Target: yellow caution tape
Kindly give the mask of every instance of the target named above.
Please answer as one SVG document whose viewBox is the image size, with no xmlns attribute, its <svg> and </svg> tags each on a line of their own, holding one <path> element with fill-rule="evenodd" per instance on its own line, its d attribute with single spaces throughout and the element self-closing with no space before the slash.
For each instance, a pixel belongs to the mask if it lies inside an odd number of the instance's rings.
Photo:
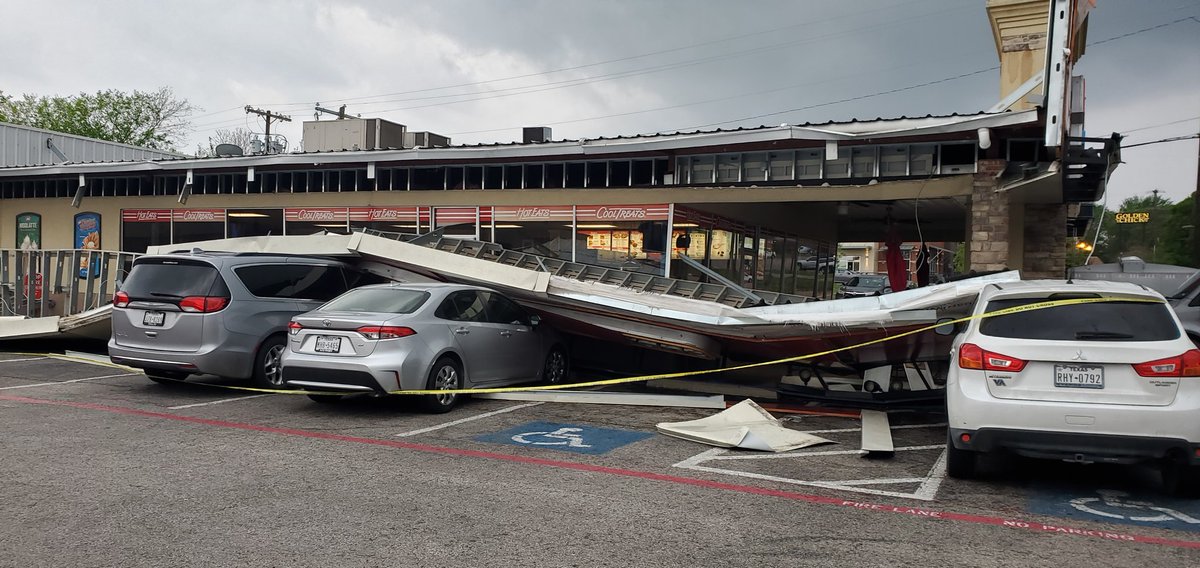
<svg viewBox="0 0 1200 568">
<path fill-rule="evenodd" d="M 852 350 L 921 333 L 945 326 L 950 326 L 974 320 L 1063 306 L 1103 302 L 1123 302 L 1166 303 L 1162 300 L 1127 297 L 1105 297 L 1101 298 L 1078 298 L 1039 302 L 941 322 L 900 333 L 848 346 L 774 360 L 739 365 L 715 369 L 646 375 L 563 384 L 508 387 L 436 390 L 432 389 L 386 391 L 391 395 L 424 395 L 479 394 L 560 390 L 613 385 L 646 381 L 694 376 L 741 370 L 805 360 Z M 347 396 L 359 393 L 273 389 L 224 385 L 172 379 L 164 380 L 227 389 L 269 394 Z M 60 359 L 75 360 L 137 371 L 131 367 L 73 356 L 44 353 L 14 353 L 22 355 L 51 357 Z"/>
</svg>

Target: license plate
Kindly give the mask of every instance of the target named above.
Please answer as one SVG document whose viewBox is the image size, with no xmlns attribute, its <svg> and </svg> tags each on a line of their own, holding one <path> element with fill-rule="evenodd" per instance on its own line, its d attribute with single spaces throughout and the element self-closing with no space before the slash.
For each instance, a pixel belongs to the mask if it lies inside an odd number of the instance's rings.
<svg viewBox="0 0 1200 568">
<path fill-rule="evenodd" d="M 1094 365 L 1066 365 L 1060 364 L 1054 366 L 1054 383 L 1056 387 L 1104 389 L 1103 367 Z"/>
<path fill-rule="evenodd" d="M 331 336 L 317 336 L 315 342 L 314 349 L 316 352 L 329 353 L 336 353 L 340 351 L 341 337 Z"/>
<path fill-rule="evenodd" d="M 165 316 L 164 312 L 158 311 L 148 311 L 144 313 L 143 324 L 149 326 L 164 326 Z"/>
</svg>

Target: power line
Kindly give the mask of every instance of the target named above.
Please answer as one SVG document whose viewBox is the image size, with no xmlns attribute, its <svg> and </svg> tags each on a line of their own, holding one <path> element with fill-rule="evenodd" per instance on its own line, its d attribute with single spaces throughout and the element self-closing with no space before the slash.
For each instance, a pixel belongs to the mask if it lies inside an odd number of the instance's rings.
<svg viewBox="0 0 1200 568">
<path fill-rule="evenodd" d="M 1122 145 L 1121 150 L 1142 146 L 1187 140 L 1200 138 L 1200 133 L 1195 133 L 1195 134 L 1173 137 L 1135 144 L 1129 145 Z"/>
<path fill-rule="evenodd" d="M 1128 129 L 1122 132 L 1122 134 L 1128 134 L 1134 132 L 1162 127 L 1200 119 L 1200 116 L 1195 116 L 1187 118 L 1159 124 L 1131 129 Z"/>
</svg>

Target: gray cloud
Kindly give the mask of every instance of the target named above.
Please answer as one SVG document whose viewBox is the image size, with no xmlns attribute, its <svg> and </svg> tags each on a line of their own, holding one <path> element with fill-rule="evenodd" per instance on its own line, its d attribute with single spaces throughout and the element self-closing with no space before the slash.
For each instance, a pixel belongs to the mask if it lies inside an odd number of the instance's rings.
<svg viewBox="0 0 1200 568">
<path fill-rule="evenodd" d="M 298 146 L 301 121 L 312 118 L 314 101 L 335 107 L 344 98 L 350 112 L 387 118 L 417 129 L 453 134 L 457 143 L 505 141 L 519 136 L 519 126 L 553 123 L 556 137 L 589 137 L 669 130 L 715 123 L 732 126 L 980 111 L 998 99 L 998 72 L 988 72 L 915 89 L 836 104 L 829 103 L 970 73 L 999 64 L 983 3 L 957 0 L 765 1 L 514 0 L 500 3 L 457 0 L 392 2 L 381 0 L 331 3 L 311 0 L 294 2 L 6 2 L 6 32 L 0 39 L 1 89 L 9 93 L 65 94 L 103 89 L 151 89 L 165 84 L 206 110 L 193 118 L 196 129 L 187 150 L 219 128 L 261 129 L 261 123 L 239 111 L 246 103 L 292 114 L 296 122 L 279 127 Z M 1188 21 L 1089 48 L 1079 68 L 1088 77 L 1088 133 L 1097 136 L 1200 114 L 1200 23 Z M 1115 200 L 1159 187 L 1173 199 L 1183 198 L 1194 184 L 1196 147 L 1194 141 L 1132 149 L 1109 187 Z M 1106 0 L 1092 13 L 1088 38 L 1094 42 L 1189 16 L 1200 16 L 1200 1 Z M 1197 130 L 1193 123 L 1137 132 L 1139 142 Z M 764 114 L 771 116 L 740 122 L 725 121 Z M 539 76 L 547 70 L 587 66 Z M 492 80 L 521 75 L 533 76 L 505 81 Z M 451 89 L 433 88 L 481 82 Z"/>
</svg>

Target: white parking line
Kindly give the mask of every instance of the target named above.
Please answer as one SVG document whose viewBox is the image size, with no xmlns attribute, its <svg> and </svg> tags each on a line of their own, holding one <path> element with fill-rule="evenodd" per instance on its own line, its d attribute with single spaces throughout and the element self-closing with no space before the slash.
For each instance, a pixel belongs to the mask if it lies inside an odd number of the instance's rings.
<svg viewBox="0 0 1200 568">
<path fill-rule="evenodd" d="M 453 421 L 430 427 L 397 434 L 396 437 L 407 437 L 425 433 L 492 416 L 543 404 L 543 402 L 532 402 L 532 403 L 517 405 L 490 412 L 485 413 Z"/>
<path fill-rule="evenodd" d="M 32 357 L 28 358 L 6 359 L 0 360 L 0 363 L 18 362 L 40 360 L 45 359 L 45 357 Z"/>
<path fill-rule="evenodd" d="M 59 385 L 73 383 L 103 379 L 139 375 L 142 373 L 126 373 L 120 374 L 102 376 L 85 378 L 62 381 L 38 383 L 32 384 L 11 386 L 5 387 L 0 387 L 0 390 L 5 390 Z"/>
<path fill-rule="evenodd" d="M 205 406 L 219 404 L 229 402 L 272 396 L 271 392 L 266 394 L 263 394 L 244 396 L 205 402 L 168 407 L 168 409 L 174 410 Z"/>
</svg>

